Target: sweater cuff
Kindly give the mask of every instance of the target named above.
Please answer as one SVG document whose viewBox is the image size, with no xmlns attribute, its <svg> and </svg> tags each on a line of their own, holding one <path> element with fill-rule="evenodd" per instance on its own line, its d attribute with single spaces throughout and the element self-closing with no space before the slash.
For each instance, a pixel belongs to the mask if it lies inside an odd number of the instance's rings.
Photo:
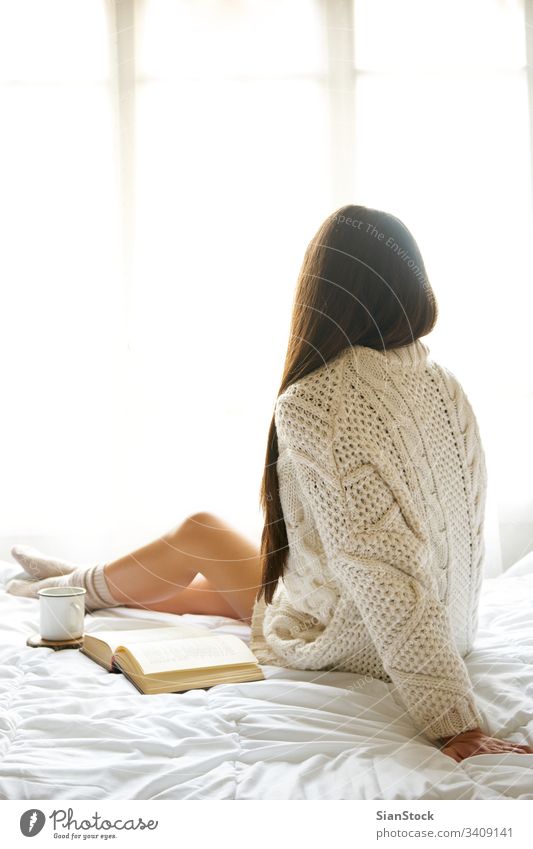
<svg viewBox="0 0 533 849">
<path fill-rule="evenodd" d="M 250 636 L 250 642 L 249 646 L 252 652 L 255 656 L 259 664 L 264 664 L 268 665 L 271 661 L 269 655 L 268 646 L 265 639 L 263 631 L 263 622 L 266 609 L 266 605 L 263 598 L 259 601 L 255 600 L 252 614 Z"/>
<path fill-rule="evenodd" d="M 432 722 L 426 725 L 423 730 L 426 736 L 433 741 L 437 741 L 442 738 L 454 736 L 461 733 L 478 727 L 482 727 L 483 723 L 483 719 L 476 706 L 472 697 L 463 697 L 445 712 Z"/>
</svg>

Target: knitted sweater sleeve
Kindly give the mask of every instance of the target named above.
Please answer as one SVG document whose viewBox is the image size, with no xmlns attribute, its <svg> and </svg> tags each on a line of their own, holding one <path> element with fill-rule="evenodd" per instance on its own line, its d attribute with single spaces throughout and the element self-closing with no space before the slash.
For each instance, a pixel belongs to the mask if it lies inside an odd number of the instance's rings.
<svg viewBox="0 0 533 849">
<path fill-rule="evenodd" d="M 400 699 L 417 728 L 431 740 L 454 735 L 482 725 L 482 718 L 477 709 L 467 669 L 455 645 L 444 604 L 439 599 L 436 581 L 431 570 L 428 539 L 406 486 L 382 456 L 366 456 L 361 451 L 360 437 L 353 433 L 349 416 L 332 417 L 291 393 L 277 399 L 276 420 L 279 442 L 289 453 L 301 500 L 321 539 L 330 571 L 342 593 L 350 597 L 361 616 Z"/>
</svg>

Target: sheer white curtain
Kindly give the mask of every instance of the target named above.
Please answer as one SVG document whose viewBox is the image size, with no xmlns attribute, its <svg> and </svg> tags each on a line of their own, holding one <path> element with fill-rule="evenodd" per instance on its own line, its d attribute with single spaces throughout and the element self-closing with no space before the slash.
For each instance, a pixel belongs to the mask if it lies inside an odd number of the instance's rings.
<svg viewBox="0 0 533 849">
<path fill-rule="evenodd" d="M 356 117 L 355 181 L 357 201 L 392 211 L 408 224 L 420 244 L 440 307 L 440 319 L 428 342 L 434 356 L 458 374 L 476 409 L 486 450 L 489 478 L 487 518 L 488 572 L 498 572 L 533 548 L 533 447 L 529 435 L 533 427 L 533 378 L 530 333 L 533 298 L 531 286 L 531 144 L 529 129 L 525 10 L 521 0 L 451 0 L 445 4 L 415 0 L 355 0 Z"/>
<path fill-rule="evenodd" d="M 3 223 L 6 246 L 0 257 L 4 292 L 2 552 L 25 539 L 72 557 L 105 558 L 157 535 L 193 509 L 215 510 L 258 539 L 261 523 L 258 498 L 267 431 L 281 370 L 296 274 L 307 242 L 322 219 L 340 203 L 364 203 L 394 212 L 414 230 L 442 310 L 436 331 L 427 340 L 432 352 L 460 376 L 478 412 L 489 459 L 489 572 L 494 573 L 533 546 L 530 428 L 533 417 L 527 334 L 531 303 L 528 281 L 531 228 L 530 153 L 523 3 L 498 0 L 437 3 L 384 0 L 241 0 L 47 1 L 1 2 L 0 94 L 7 130 L 2 139 Z"/>
<path fill-rule="evenodd" d="M 18 0 L 0 3 L 0 193 L 2 328 L 0 335 L 2 414 L 0 424 L 0 516 L 3 557 L 16 540 L 41 543 L 69 554 L 85 555 L 84 543 L 96 547 L 109 531 L 116 502 L 109 484 L 113 480 L 117 336 L 122 310 L 117 250 L 117 164 L 115 156 L 115 125 L 111 98 L 109 36 L 105 4 L 91 0 Z"/>
</svg>

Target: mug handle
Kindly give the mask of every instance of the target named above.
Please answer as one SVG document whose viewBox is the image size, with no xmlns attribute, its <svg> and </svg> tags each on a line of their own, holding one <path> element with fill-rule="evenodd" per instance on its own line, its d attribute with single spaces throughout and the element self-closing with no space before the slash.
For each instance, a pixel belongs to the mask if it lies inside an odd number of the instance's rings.
<svg viewBox="0 0 533 849">
<path fill-rule="evenodd" d="M 82 609 L 81 605 L 79 601 L 75 600 L 70 603 L 69 608 L 69 631 L 73 631 L 78 624 L 79 620 L 78 615 Z"/>
</svg>

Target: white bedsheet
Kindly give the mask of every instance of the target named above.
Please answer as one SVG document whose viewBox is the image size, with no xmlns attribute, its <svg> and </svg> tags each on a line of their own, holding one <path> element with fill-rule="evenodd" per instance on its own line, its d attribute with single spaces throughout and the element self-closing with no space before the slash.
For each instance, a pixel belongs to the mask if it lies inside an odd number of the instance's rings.
<svg viewBox="0 0 533 849">
<path fill-rule="evenodd" d="M 457 764 L 417 733 L 390 684 L 347 673 L 323 673 L 264 667 L 267 681 L 221 686 L 179 694 L 143 696 L 122 676 L 110 674 L 78 652 L 27 648 L 25 642 L 28 632 L 38 630 L 38 602 L 5 594 L 3 584 L 21 571 L 17 563 L 0 564 L 0 797 L 10 799 L 491 799 L 510 798 L 533 799 L 533 755 L 476 756 Z M 483 715 L 493 733 L 533 745 L 533 569 L 517 576 L 487 580 L 483 588 L 480 625 L 475 649 L 466 661 Z M 174 622 L 177 616 L 117 607 L 86 616 L 86 630 L 123 627 L 126 619 L 137 627 Z M 248 639 L 248 627 L 225 618 L 185 616 L 184 621 L 201 622 L 219 632 L 231 632 Z"/>
</svg>

